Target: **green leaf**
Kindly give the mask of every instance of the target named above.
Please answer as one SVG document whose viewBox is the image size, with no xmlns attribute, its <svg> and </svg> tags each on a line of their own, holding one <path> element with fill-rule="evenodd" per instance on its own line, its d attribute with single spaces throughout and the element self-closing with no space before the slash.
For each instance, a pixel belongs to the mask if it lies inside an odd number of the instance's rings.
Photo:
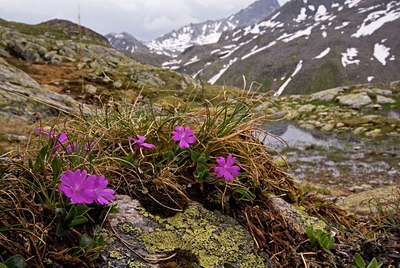
<svg viewBox="0 0 400 268">
<path fill-rule="evenodd" d="M 69 227 L 71 227 L 82 224 L 87 222 L 88 220 L 85 216 L 81 215 L 76 216 L 74 219 L 73 219 L 69 225 Z"/>
<path fill-rule="evenodd" d="M 315 236 L 314 230 L 312 226 L 308 226 L 306 229 L 306 234 L 312 245 L 316 245 L 317 243 L 317 238 Z"/>
<path fill-rule="evenodd" d="M 15 255 L 13 256 L 12 256 L 5 261 L 5 266 L 6 264 L 7 268 L 22 268 L 26 267 L 26 263 L 24 258 L 20 255 Z"/>
<path fill-rule="evenodd" d="M 93 248 L 96 244 L 94 240 L 86 234 L 85 234 L 81 237 L 79 245 L 84 251 L 85 252 Z"/>
<path fill-rule="evenodd" d="M 20 255 L 15 255 L 13 256 L 12 256 L 5 261 L 5 266 L 6 264 L 7 268 L 22 268 L 26 267 L 26 263 L 24 258 Z"/>
<path fill-rule="evenodd" d="M 8 268 L 4 263 L 0 263 L 0 268 Z"/>
<path fill-rule="evenodd" d="M 200 154 L 194 151 L 191 151 L 191 158 L 193 162 L 198 162 L 198 160 L 200 156 Z"/>
<path fill-rule="evenodd" d="M 52 166 L 53 174 L 54 179 L 58 179 L 62 171 L 62 161 L 58 158 L 54 158 L 51 165 Z"/>
<path fill-rule="evenodd" d="M 56 235 L 59 237 L 61 237 L 65 235 L 67 231 L 62 225 L 63 224 L 58 224 L 56 230 Z"/>
<path fill-rule="evenodd" d="M 379 268 L 384 264 L 381 262 L 379 262 L 375 259 L 377 258 L 373 258 L 369 264 L 368 264 L 367 268 Z"/>
<path fill-rule="evenodd" d="M 109 209 L 109 213 L 118 213 L 119 211 L 116 205 L 111 205 Z"/>
<path fill-rule="evenodd" d="M 356 253 L 354 257 L 354 261 L 358 268 L 365 268 L 365 264 L 366 265 L 364 260 L 360 254 L 358 253 Z"/>
<path fill-rule="evenodd" d="M 39 152 L 36 159 L 35 163 L 33 167 L 33 171 L 35 172 L 40 168 L 43 172 L 44 174 L 45 170 L 45 159 L 49 149 L 47 144 L 46 146 L 45 144 Z"/>
</svg>

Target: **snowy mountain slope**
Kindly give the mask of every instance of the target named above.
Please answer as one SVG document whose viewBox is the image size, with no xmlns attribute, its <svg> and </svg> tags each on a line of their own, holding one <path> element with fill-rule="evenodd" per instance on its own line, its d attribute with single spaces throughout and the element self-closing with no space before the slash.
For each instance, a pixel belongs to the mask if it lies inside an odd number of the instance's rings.
<svg viewBox="0 0 400 268">
<path fill-rule="evenodd" d="M 171 57 L 175 57 L 189 47 L 196 45 L 208 44 L 217 42 L 224 31 L 230 30 L 253 24 L 263 19 L 275 10 L 280 7 L 277 0 L 258 0 L 246 8 L 241 10 L 235 14 L 223 19 L 212 21 L 210 20 L 205 22 L 189 24 L 177 30 L 175 30 L 147 43 L 143 44 L 157 54 Z M 134 48 L 138 45 L 137 40 L 123 32 L 122 34 L 108 34 L 107 37 L 112 45 L 119 50 L 128 53 L 132 50 L 131 54 L 135 52 Z M 146 52 L 148 51 L 138 49 L 141 52 Z M 120 38 L 124 36 L 127 38 Z"/>
<path fill-rule="evenodd" d="M 310 92 L 347 84 L 372 82 L 386 82 L 400 79 L 400 37 L 396 29 L 400 29 L 400 2 L 392 0 L 337 0 L 333 1 L 315 0 L 292 0 L 264 20 L 251 26 L 224 33 L 218 43 L 195 47 L 180 56 L 172 62 L 164 62 L 164 66 L 179 70 L 201 78 L 212 83 L 220 83 L 239 86 L 243 85 L 242 74 L 250 81 L 257 81 L 263 83 L 265 87 L 274 89 L 276 94 Z"/>
<path fill-rule="evenodd" d="M 203 45 L 217 42 L 224 31 L 233 30 L 244 26 L 248 26 L 258 22 L 266 17 L 280 7 L 277 0 L 258 0 L 245 9 L 243 9 L 237 13 L 226 18 L 214 21 L 208 21 L 200 23 L 187 25 L 177 30 L 167 34 L 152 41 L 147 44 L 150 48 L 158 53 L 168 53 L 169 56 L 174 56 L 183 51 L 187 48 L 193 45 Z"/>
<path fill-rule="evenodd" d="M 141 42 L 131 35 L 128 33 L 124 32 L 122 33 L 112 33 L 108 34 L 105 36 L 109 42 L 115 48 L 120 51 L 125 53 L 132 54 L 135 52 L 150 52 L 150 49 Z"/>
</svg>

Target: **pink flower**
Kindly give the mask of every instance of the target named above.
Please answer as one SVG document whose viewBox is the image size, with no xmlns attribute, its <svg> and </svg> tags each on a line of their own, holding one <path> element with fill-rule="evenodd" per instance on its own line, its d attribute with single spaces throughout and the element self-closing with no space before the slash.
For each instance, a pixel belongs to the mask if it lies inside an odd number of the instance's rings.
<svg viewBox="0 0 400 268">
<path fill-rule="evenodd" d="M 108 182 L 103 175 L 88 175 L 86 170 L 77 169 L 75 172 L 68 170 L 61 175 L 60 179 L 62 184 L 58 185 L 58 189 L 63 192 L 66 196 L 70 198 L 71 202 L 77 204 L 81 203 L 90 204 L 96 201 L 100 204 L 109 204 L 110 200 L 115 200 L 115 195 L 114 197 L 115 191 L 114 190 L 105 188 L 107 186 Z"/>
<path fill-rule="evenodd" d="M 55 138 L 57 136 L 57 132 L 54 130 L 47 131 L 39 128 L 37 128 L 36 127 L 35 132 L 46 135 L 52 138 Z"/>
<path fill-rule="evenodd" d="M 217 173 L 217 177 L 224 177 L 226 181 L 234 181 L 234 176 L 240 175 L 239 174 L 240 167 L 236 165 L 232 165 L 236 163 L 236 158 L 229 154 L 226 160 L 225 159 L 225 158 L 221 156 L 217 158 L 216 162 L 218 163 L 218 166 L 213 169 Z"/>
<path fill-rule="evenodd" d="M 65 149 L 68 154 L 72 154 L 74 152 L 80 155 L 83 152 L 81 151 L 85 151 L 87 152 L 91 151 L 94 147 L 93 143 L 89 142 L 84 143 L 83 147 L 76 142 L 73 142 L 73 143 L 66 146 Z"/>
<path fill-rule="evenodd" d="M 68 140 L 67 134 L 63 132 L 62 132 L 59 134 L 54 130 L 47 131 L 36 127 L 35 132 L 46 135 L 48 136 L 54 140 L 57 138 L 56 143 L 54 146 L 54 151 L 58 151 L 61 148 L 62 144 Z"/>
<path fill-rule="evenodd" d="M 135 139 L 131 136 L 128 137 L 128 140 L 133 142 L 133 143 L 137 145 L 136 149 L 135 154 L 138 154 L 140 150 L 140 148 L 144 147 L 147 148 L 155 148 L 155 145 L 153 144 L 147 143 L 145 142 L 146 138 L 145 136 L 137 135 L 137 139 Z"/>
<path fill-rule="evenodd" d="M 97 199 L 97 195 L 94 190 L 95 186 L 95 181 L 97 177 L 94 175 L 87 176 L 87 171 L 85 170 L 82 171 L 78 169 L 75 172 L 68 170 L 61 175 L 60 179 L 62 184 L 58 185 L 58 189 L 63 192 L 66 196 L 70 198 L 72 203 L 78 203 L 76 204 L 82 203 L 91 204 Z"/>
<path fill-rule="evenodd" d="M 173 140 L 178 142 L 179 140 L 179 144 L 180 148 L 189 148 L 189 144 L 194 143 L 197 139 L 197 137 L 193 135 L 194 131 L 188 127 L 184 128 L 183 126 L 178 126 L 174 129 L 176 130 L 172 132 L 172 138 Z"/>
<path fill-rule="evenodd" d="M 95 181 L 95 186 L 94 190 L 97 196 L 97 198 L 96 199 L 99 204 L 105 205 L 110 203 L 110 200 L 114 200 L 115 198 L 115 192 L 114 190 L 105 188 L 107 186 L 108 182 L 104 177 L 103 175 L 98 175 L 96 180 Z"/>
</svg>

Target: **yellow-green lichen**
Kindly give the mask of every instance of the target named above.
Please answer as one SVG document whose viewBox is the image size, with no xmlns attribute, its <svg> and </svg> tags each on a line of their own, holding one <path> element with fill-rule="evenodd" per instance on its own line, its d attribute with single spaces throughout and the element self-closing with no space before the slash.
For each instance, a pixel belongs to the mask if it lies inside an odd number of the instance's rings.
<svg viewBox="0 0 400 268">
<path fill-rule="evenodd" d="M 191 205 L 183 213 L 179 213 L 172 217 L 167 218 L 163 218 L 149 214 L 148 217 L 163 226 L 163 230 L 159 229 L 152 232 L 144 232 L 140 237 L 146 248 L 150 253 L 170 251 L 178 249 L 187 250 L 195 254 L 198 258 L 199 265 L 203 267 L 219 267 L 226 263 L 230 263 L 239 264 L 239 267 L 266 267 L 265 259 L 251 252 L 251 248 L 252 242 L 251 238 L 237 222 L 227 223 L 225 218 L 217 213 L 208 211 L 199 206 Z"/>
<path fill-rule="evenodd" d="M 127 262 L 130 268 L 148 268 L 151 267 L 142 262 L 133 260 L 128 260 Z"/>
<path fill-rule="evenodd" d="M 172 251 L 176 249 L 181 248 L 183 245 L 183 241 L 171 231 L 156 230 L 152 232 L 144 232 L 140 238 L 145 244 L 146 249 L 151 253 L 160 252 L 165 252 Z"/>
<path fill-rule="evenodd" d="M 129 233 L 132 235 L 136 236 L 134 237 L 139 237 L 143 234 L 143 230 L 137 227 L 134 227 L 127 223 L 122 223 L 124 224 L 119 225 L 119 228 L 122 232 Z"/>
<path fill-rule="evenodd" d="M 110 258 L 117 259 L 119 260 L 122 259 L 122 256 L 120 252 L 116 250 L 110 250 L 109 253 Z"/>
</svg>

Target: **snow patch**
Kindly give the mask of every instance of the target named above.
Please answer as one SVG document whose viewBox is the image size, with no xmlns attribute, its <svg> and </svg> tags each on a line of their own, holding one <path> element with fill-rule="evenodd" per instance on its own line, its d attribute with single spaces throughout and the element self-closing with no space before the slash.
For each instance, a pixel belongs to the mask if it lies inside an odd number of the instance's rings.
<svg viewBox="0 0 400 268">
<path fill-rule="evenodd" d="M 242 57 L 241 60 L 243 60 L 249 57 L 266 49 L 270 47 L 271 47 L 277 43 L 276 41 L 273 41 L 271 42 L 266 46 L 256 49 L 258 47 L 253 48 L 251 52 Z"/>
<path fill-rule="evenodd" d="M 197 55 L 191 59 L 186 63 L 183 65 L 186 66 L 192 64 L 200 60 L 197 56 Z"/>
<path fill-rule="evenodd" d="M 360 60 L 354 58 L 358 56 L 358 50 L 355 48 L 348 48 L 346 52 L 344 53 L 340 53 L 342 54 L 342 58 L 341 61 L 343 66 L 346 67 L 347 65 L 354 64 L 359 64 Z"/>
<path fill-rule="evenodd" d="M 350 36 L 358 38 L 362 36 L 367 36 L 372 34 L 386 23 L 396 20 L 400 18 L 400 7 L 399 9 L 400 2 L 397 3 L 393 1 L 386 5 L 386 10 L 381 10 L 370 13 L 360 26 L 356 33 L 355 33 Z M 397 8 L 393 7 L 397 6 Z"/>
<path fill-rule="evenodd" d="M 372 76 L 368 76 L 367 79 L 368 82 L 370 82 L 376 77 Z"/>
<path fill-rule="evenodd" d="M 300 11 L 300 14 L 296 17 L 298 18 L 294 19 L 295 22 L 299 23 L 306 20 L 307 17 L 306 12 L 306 8 L 304 7 L 302 7 Z"/>
<path fill-rule="evenodd" d="M 349 6 L 348 7 L 348 8 L 352 8 L 358 5 L 362 0 L 346 0 L 344 4 Z"/>
<path fill-rule="evenodd" d="M 319 5 L 316 13 L 314 17 L 315 19 L 315 21 L 321 21 L 332 20 L 337 16 L 333 15 L 330 15 L 327 10 L 327 8 L 323 5 Z"/>
<path fill-rule="evenodd" d="M 274 96 L 280 96 L 286 87 L 291 81 L 294 76 L 301 70 L 303 62 L 303 60 L 300 60 L 295 69 L 295 70 L 290 77 L 286 80 L 284 84 L 281 85 L 277 92 L 274 93 Z"/>
<path fill-rule="evenodd" d="M 323 38 L 326 38 L 327 37 L 327 33 L 328 32 L 324 31 L 322 33 Z"/>
<path fill-rule="evenodd" d="M 329 46 L 328 48 L 323 51 L 317 56 L 312 59 L 320 59 L 324 57 L 328 54 L 329 54 L 330 50 Z"/>
<path fill-rule="evenodd" d="M 208 80 L 209 83 L 213 85 L 229 68 L 230 67 L 237 61 L 237 58 L 233 58 L 235 59 L 231 59 L 227 65 L 226 63 L 223 67 L 215 76 Z"/>
<path fill-rule="evenodd" d="M 306 36 L 306 40 L 308 38 L 312 31 L 312 30 L 315 26 L 316 25 L 312 25 L 307 28 L 303 30 L 300 30 L 294 33 L 290 34 L 285 33 L 276 40 L 281 40 L 286 43 L 291 41 L 297 38 L 304 36 Z"/>
<path fill-rule="evenodd" d="M 374 47 L 374 52 L 373 54 L 376 59 L 383 65 L 386 65 L 386 59 L 390 54 L 390 48 L 384 46 L 384 45 L 377 43 L 376 43 Z"/>
<path fill-rule="evenodd" d="M 345 22 L 344 22 L 340 25 L 335 27 L 335 30 L 338 30 L 343 28 L 349 25 L 351 22 L 347 21 Z"/>
</svg>

